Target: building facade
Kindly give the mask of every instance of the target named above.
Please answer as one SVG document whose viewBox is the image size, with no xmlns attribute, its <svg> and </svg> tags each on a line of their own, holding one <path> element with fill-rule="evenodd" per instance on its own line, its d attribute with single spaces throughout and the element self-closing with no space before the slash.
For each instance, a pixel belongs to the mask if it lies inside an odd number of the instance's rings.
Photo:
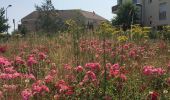
<svg viewBox="0 0 170 100">
<path fill-rule="evenodd" d="M 113 6 L 112 8 L 112 12 L 116 14 L 118 7 L 124 3 L 129 2 L 131 2 L 141 9 L 142 10 L 139 10 L 140 15 L 141 15 L 140 19 L 143 25 L 146 26 L 154 27 L 158 28 L 165 25 L 170 25 L 170 0 L 117 0 L 117 5 Z"/>
</svg>

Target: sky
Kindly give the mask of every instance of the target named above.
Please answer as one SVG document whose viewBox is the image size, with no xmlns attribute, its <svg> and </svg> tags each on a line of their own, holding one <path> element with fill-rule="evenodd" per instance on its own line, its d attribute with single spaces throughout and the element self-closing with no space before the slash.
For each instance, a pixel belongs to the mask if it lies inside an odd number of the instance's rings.
<svg viewBox="0 0 170 100">
<path fill-rule="evenodd" d="M 81 9 L 86 11 L 90 11 L 93 12 L 93 11 L 97 14 L 109 20 L 111 20 L 113 17 L 114 16 L 111 11 L 111 7 L 114 5 L 116 5 L 116 1 L 118 0 L 52 0 L 52 2 L 55 8 L 59 10 L 74 9 Z M 4 7 L 5 9 L 8 5 L 12 5 L 12 7 L 8 8 L 7 11 L 7 16 L 9 20 L 8 22 L 10 26 L 9 32 L 13 31 L 14 30 L 13 19 L 15 19 L 16 25 L 21 23 L 20 20 L 24 17 L 30 13 L 35 10 L 35 5 L 41 5 L 44 0 L 0 0 L 0 8 Z"/>
</svg>

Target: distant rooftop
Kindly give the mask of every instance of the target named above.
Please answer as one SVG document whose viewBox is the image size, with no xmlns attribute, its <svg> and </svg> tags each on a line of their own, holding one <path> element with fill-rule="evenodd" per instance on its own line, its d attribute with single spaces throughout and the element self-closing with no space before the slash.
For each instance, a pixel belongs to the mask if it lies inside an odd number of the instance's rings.
<svg viewBox="0 0 170 100">
<path fill-rule="evenodd" d="M 69 10 L 56 10 L 56 12 L 60 15 L 58 16 L 64 17 L 75 16 L 76 13 L 76 15 L 79 14 L 85 17 L 86 18 L 90 19 L 101 20 L 101 21 L 104 20 L 108 20 L 104 18 L 94 12 L 85 11 L 80 9 L 71 9 Z M 22 20 L 34 19 L 35 17 L 35 19 L 38 18 L 38 11 L 33 11 L 33 12 L 23 18 Z"/>
</svg>

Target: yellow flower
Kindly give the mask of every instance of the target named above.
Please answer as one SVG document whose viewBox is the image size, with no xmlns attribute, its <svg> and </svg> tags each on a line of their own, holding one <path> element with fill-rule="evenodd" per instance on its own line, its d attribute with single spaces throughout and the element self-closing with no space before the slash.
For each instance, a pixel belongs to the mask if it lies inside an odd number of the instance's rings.
<svg viewBox="0 0 170 100">
<path fill-rule="evenodd" d="M 126 36 L 120 36 L 117 38 L 119 42 L 124 42 L 128 40 L 128 37 Z"/>
</svg>

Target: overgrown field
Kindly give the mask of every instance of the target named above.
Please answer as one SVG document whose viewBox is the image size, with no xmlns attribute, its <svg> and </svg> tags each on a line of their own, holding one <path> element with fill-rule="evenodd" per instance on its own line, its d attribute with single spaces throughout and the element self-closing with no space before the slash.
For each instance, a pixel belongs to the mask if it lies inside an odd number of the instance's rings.
<svg viewBox="0 0 170 100">
<path fill-rule="evenodd" d="M 0 100 L 170 100 L 170 46 L 169 42 L 161 39 L 156 39 L 156 40 L 147 38 L 144 31 L 140 31 L 142 35 L 127 34 L 121 31 L 115 31 L 114 35 L 106 34 L 114 30 L 109 29 L 96 32 L 91 32 L 80 34 L 76 30 L 72 29 L 71 33 L 66 33 L 60 34 L 54 37 L 36 36 L 20 38 L 12 38 L 5 42 L 1 42 L 0 47 Z M 72 35 L 75 31 L 76 35 Z"/>
</svg>

